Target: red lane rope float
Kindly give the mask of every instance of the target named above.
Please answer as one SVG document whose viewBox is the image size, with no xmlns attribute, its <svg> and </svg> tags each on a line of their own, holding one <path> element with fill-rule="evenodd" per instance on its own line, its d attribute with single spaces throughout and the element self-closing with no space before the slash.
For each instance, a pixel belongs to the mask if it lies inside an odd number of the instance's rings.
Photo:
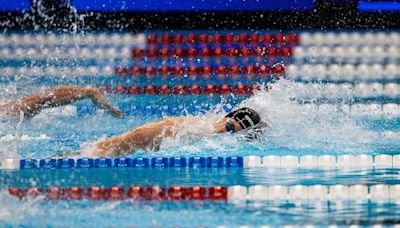
<svg viewBox="0 0 400 228">
<path fill-rule="evenodd" d="M 147 34 L 147 42 L 151 44 L 161 43 L 165 44 L 176 43 L 174 44 L 191 43 L 255 43 L 253 44 L 262 43 L 274 43 L 295 44 L 299 44 L 299 35 L 295 33 L 278 33 L 274 34 L 270 33 L 245 33 L 235 34 L 231 33 L 221 34 L 218 33 L 214 34 L 199 34 L 187 33 L 189 34 L 176 33 L 172 34 L 165 33 L 161 34 Z"/>
<path fill-rule="evenodd" d="M 182 85 L 170 86 L 165 84 L 160 86 L 152 85 L 141 86 L 135 85 L 125 86 L 121 84 L 117 84 L 114 88 L 109 88 L 107 85 L 102 88 L 108 92 L 119 94 L 126 94 L 137 95 L 141 94 L 164 95 L 173 95 L 171 94 L 180 95 L 208 95 L 219 94 L 223 95 L 230 94 L 245 95 L 252 94 L 256 90 L 261 90 L 261 86 L 258 84 L 254 84 L 248 85 L 238 84 L 233 86 L 228 84 L 216 85 L 212 84 L 204 85 L 199 85 L 195 84 L 191 85 Z M 265 87 L 266 91 L 272 88 L 270 87 Z"/>
<path fill-rule="evenodd" d="M 52 187 L 44 189 L 32 187 L 33 188 L 24 188 L 10 187 L 8 190 L 9 194 L 20 199 L 42 197 L 49 200 L 80 200 L 84 199 L 89 200 L 138 200 L 169 201 L 212 200 L 226 201 L 228 196 L 227 191 L 227 187 L 221 186 L 201 187 L 203 186 L 173 186 L 168 188 L 156 186 L 147 187 L 141 186 L 131 186 L 126 188 L 118 186 L 108 187 L 102 187 L 94 186 L 86 188 L 78 187 L 72 186 L 74 187 L 67 187 L 63 188 L 59 187 Z"/>
<path fill-rule="evenodd" d="M 244 66 L 234 65 L 229 66 L 223 65 L 219 65 L 214 67 L 206 65 L 201 67 L 192 65 L 187 67 L 179 66 L 180 65 L 172 66 L 168 66 L 164 65 L 157 68 L 154 66 L 149 65 L 145 67 L 138 66 L 124 67 L 120 66 L 115 68 L 115 74 L 119 76 L 140 76 L 145 75 L 150 78 L 155 75 L 164 76 L 175 75 L 173 76 L 182 75 L 196 76 L 200 75 L 207 80 L 211 75 L 217 75 L 219 79 L 230 78 L 237 78 L 237 75 L 256 76 L 256 75 L 264 77 L 268 80 L 268 76 L 272 76 L 276 79 L 278 79 L 284 75 L 286 70 L 285 66 L 282 64 L 276 64 L 272 66 L 264 64 L 259 65 L 248 65 Z"/>
<path fill-rule="evenodd" d="M 258 57 L 268 57 L 272 58 L 279 57 L 292 57 L 292 47 L 249 47 L 245 46 L 237 48 L 235 47 L 231 47 L 223 48 L 219 46 L 210 47 L 204 46 L 199 48 L 191 47 L 186 48 L 180 47 L 176 47 L 172 48 L 167 46 L 159 48 L 154 46 L 151 46 L 146 49 L 142 49 L 138 48 L 133 49 L 131 54 L 133 58 L 141 58 L 145 57 L 150 58 L 160 57 L 167 58 L 173 57 L 177 58 L 202 56 L 203 57 L 249 57 L 253 56 Z"/>
</svg>

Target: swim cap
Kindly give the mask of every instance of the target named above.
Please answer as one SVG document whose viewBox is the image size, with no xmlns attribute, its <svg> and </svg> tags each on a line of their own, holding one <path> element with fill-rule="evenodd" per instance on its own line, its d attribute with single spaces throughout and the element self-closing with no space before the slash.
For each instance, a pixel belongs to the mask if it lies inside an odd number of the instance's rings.
<svg viewBox="0 0 400 228">
<path fill-rule="evenodd" d="M 226 117 L 232 118 L 239 123 L 242 128 L 242 129 L 246 129 L 250 127 L 252 127 L 256 125 L 260 122 L 261 119 L 259 115 L 253 110 L 249 108 L 240 108 L 226 115 Z"/>
</svg>

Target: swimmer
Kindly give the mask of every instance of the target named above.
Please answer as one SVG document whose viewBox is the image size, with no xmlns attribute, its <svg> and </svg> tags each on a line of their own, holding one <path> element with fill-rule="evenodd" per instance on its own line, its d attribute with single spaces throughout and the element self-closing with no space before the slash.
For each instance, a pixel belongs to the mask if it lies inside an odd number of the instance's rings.
<svg viewBox="0 0 400 228">
<path fill-rule="evenodd" d="M 62 155 L 63 156 L 75 156 L 83 154 L 92 157 L 113 157 L 131 154 L 139 150 L 155 151 L 159 150 L 162 140 L 166 138 L 174 138 L 181 136 L 194 138 L 216 134 L 225 133 L 234 133 L 246 129 L 255 129 L 262 125 L 260 117 L 255 111 L 249 108 L 240 108 L 223 117 L 212 120 L 199 116 L 190 116 L 172 117 L 164 118 L 159 121 L 145 124 L 132 130 L 113 137 L 95 142 L 89 150 L 87 155 L 81 151 Z M 193 129 L 187 132 L 187 128 Z"/>
<path fill-rule="evenodd" d="M 65 86 L 52 89 L 45 90 L 27 97 L 22 98 L 8 101 L 4 102 L 0 102 L 0 115 L 13 116 L 18 116 L 22 115 L 27 118 L 31 118 L 39 113 L 43 109 L 56 107 L 66 105 L 76 101 L 88 98 L 98 107 L 109 111 L 113 115 L 119 117 L 123 117 L 123 112 L 114 107 L 105 97 L 100 89 L 89 87 L 84 87 L 84 88 L 72 86 Z"/>
</svg>

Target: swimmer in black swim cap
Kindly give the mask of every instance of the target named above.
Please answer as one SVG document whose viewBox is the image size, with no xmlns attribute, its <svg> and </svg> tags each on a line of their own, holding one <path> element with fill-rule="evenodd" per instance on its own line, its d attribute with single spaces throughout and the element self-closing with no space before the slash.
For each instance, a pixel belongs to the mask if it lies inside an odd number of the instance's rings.
<svg viewBox="0 0 400 228">
<path fill-rule="evenodd" d="M 232 112 L 225 116 L 228 119 L 226 123 L 226 130 L 229 132 L 235 132 L 234 123 L 233 125 L 232 120 L 236 121 L 239 125 L 240 125 L 241 129 L 246 129 L 254 127 L 260 123 L 261 119 L 257 112 L 256 113 L 253 109 L 247 108 L 241 108 Z"/>
<path fill-rule="evenodd" d="M 173 138 L 185 136 L 185 137 L 194 138 L 216 134 L 231 133 L 237 132 L 246 129 L 245 139 L 256 139 L 258 134 L 259 127 L 263 127 L 260 116 L 253 110 L 249 108 L 241 108 L 232 112 L 227 115 L 217 119 L 212 119 L 202 116 L 192 116 L 166 117 L 158 121 L 147 123 L 131 130 L 120 134 L 113 137 L 97 141 L 92 144 L 85 156 L 96 157 L 112 157 L 131 154 L 139 150 L 156 151 L 160 148 L 162 141 L 166 138 Z M 68 155 L 78 155 L 83 153 L 78 151 Z"/>
</svg>

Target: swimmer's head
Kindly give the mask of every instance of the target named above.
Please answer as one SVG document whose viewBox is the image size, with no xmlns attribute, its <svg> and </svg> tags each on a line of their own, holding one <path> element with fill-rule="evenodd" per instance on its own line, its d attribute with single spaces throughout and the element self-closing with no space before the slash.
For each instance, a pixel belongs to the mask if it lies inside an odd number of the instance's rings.
<svg viewBox="0 0 400 228">
<path fill-rule="evenodd" d="M 240 125 L 241 129 L 245 129 L 252 128 L 258 125 L 261 121 L 261 119 L 257 112 L 252 109 L 248 108 L 244 107 L 246 108 L 241 108 L 233 111 L 224 117 L 228 118 L 233 119 L 236 123 Z M 227 123 L 226 128 L 228 132 L 235 132 L 235 128 L 234 127 L 235 123 L 230 123 L 228 120 Z"/>
</svg>

